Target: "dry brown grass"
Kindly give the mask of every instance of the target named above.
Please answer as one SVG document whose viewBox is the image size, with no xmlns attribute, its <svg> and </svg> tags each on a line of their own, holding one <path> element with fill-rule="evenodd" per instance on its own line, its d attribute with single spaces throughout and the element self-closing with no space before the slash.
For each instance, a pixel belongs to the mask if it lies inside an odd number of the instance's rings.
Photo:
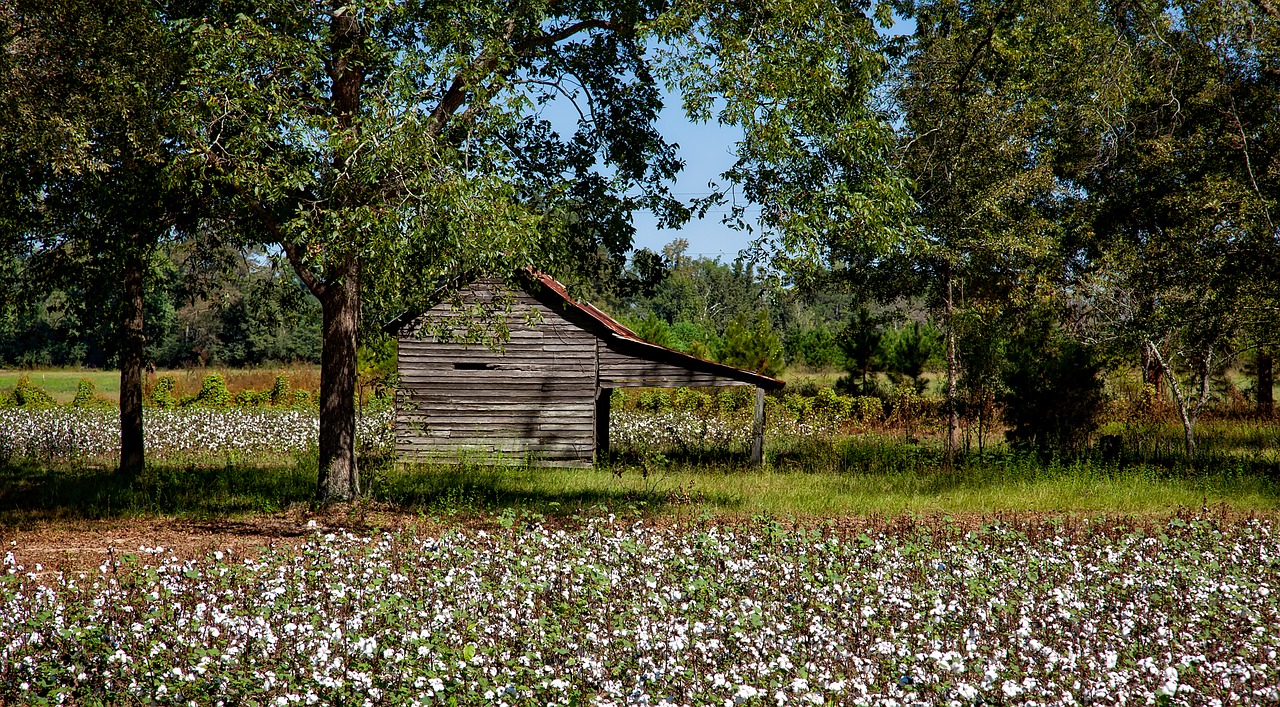
<svg viewBox="0 0 1280 707">
<path fill-rule="evenodd" d="M 287 378 L 292 389 L 310 391 L 313 397 L 318 394 L 320 383 L 320 367 L 312 364 L 294 364 L 286 367 L 240 369 L 213 367 L 208 367 L 173 370 L 161 370 L 153 374 L 147 382 L 149 386 L 154 384 L 155 379 L 164 375 L 174 376 L 177 381 L 176 396 L 180 398 L 194 395 L 199 392 L 202 382 L 207 375 L 215 373 L 222 375 L 228 390 L 233 395 L 245 390 L 270 391 L 278 374 Z"/>
</svg>

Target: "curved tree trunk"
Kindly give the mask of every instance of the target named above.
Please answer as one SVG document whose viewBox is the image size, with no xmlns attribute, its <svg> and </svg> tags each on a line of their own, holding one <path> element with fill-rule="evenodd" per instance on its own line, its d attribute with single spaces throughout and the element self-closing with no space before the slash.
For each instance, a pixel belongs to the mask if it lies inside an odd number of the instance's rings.
<svg viewBox="0 0 1280 707">
<path fill-rule="evenodd" d="M 119 351 L 120 373 L 120 472 L 135 478 L 144 468 L 143 395 L 142 377 L 145 352 L 144 311 L 144 288 L 145 254 L 139 249 L 134 249 L 125 258 L 125 271 L 123 275 L 121 338 Z"/>
<path fill-rule="evenodd" d="M 321 502 L 343 501 L 355 498 L 361 492 L 355 450 L 355 400 L 357 377 L 357 330 L 359 318 L 359 266 L 356 258 L 349 254 L 344 265 L 341 279 L 328 284 L 320 298 L 323 315 L 320 402 L 319 468 L 317 496 Z"/>
</svg>

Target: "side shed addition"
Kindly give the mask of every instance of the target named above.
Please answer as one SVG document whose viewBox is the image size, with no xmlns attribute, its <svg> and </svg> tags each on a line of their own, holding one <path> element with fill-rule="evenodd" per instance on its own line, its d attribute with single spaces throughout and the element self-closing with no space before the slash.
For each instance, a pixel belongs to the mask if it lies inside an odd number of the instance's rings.
<svg viewBox="0 0 1280 707">
<path fill-rule="evenodd" d="M 388 323 L 385 330 L 397 336 L 399 385 L 396 397 L 396 450 L 401 459 L 420 461 L 453 461 L 464 455 L 485 460 L 530 460 L 539 465 L 590 466 L 597 452 L 607 451 L 612 388 L 751 385 L 757 387 L 751 461 L 759 465 L 763 456 L 764 391 L 782 388 L 781 380 L 706 360 L 644 341 L 633 332 L 590 304 L 576 302 L 559 282 L 537 272 L 524 276 L 506 319 L 510 337 L 502 351 L 417 335 L 424 317 L 449 319 L 452 309 L 444 303 L 420 315 L 405 314 Z M 497 281 L 478 280 L 463 291 L 463 299 L 491 297 Z"/>
</svg>

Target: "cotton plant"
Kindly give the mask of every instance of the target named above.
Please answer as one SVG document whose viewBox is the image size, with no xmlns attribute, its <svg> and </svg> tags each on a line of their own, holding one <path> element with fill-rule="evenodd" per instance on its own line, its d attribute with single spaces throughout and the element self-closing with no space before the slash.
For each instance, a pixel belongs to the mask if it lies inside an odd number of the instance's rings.
<svg viewBox="0 0 1280 707">
<path fill-rule="evenodd" d="M 181 408 L 177 409 L 147 409 L 144 420 L 146 452 L 150 459 L 181 458 L 231 454 L 246 456 L 292 455 L 307 451 L 318 443 L 319 418 L 314 411 L 301 410 Z M 50 408 L 0 410 L 0 459 L 33 459 L 55 461 L 71 461 L 114 456 L 119 452 L 119 420 L 114 411 L 99 409 Z M 390 410 L 361 416 L 357 421 L 357 438 L 365 451 L 387 454 L 394 445 L 393 414 Z"/>
<path fill-rule="evenodd" d="M 599 517 L 573 529 L 552 529 L 533 517 L 496 532 L 474 529 L 364 536 L 322 528 L 299 548 L 274 548 L 250 557 L 219 551 L 185 560 L 163 547 L 140 547 L 128 557 L 115 552 L 94 571 L 64 572 L 21 566 L 8 554 L 0 584 L 0 702 L 91 702 L 116 699 L 161 704 L 279 704 L 690 705 L 1263 704 L 1278 700 L 1280 549 L 1273 522 L 1173 518 L 1166 526 L 1131 532 L 1104 521 L 1062 526 L 964 528 L 943 523 L 901 523 L 860 532 L 789 528 L 775 522 L 643 525 Z"/>
</svg>

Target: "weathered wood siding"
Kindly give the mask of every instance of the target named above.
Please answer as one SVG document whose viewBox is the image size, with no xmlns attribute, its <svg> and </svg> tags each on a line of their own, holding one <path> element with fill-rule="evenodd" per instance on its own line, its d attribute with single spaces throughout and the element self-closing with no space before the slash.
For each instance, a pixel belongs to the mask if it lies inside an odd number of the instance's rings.
<svg viewBox="0 0 1280 707">
<path fill-rule="evenodd" d="M 709 373 L 640 357 L 646 354 L 650 356 L 656 355 L 644 350 L 631 351 L 622 349 L 638 348 L 625 342 L 613 343 L 599 340 L 599 357 L 600 385 L 609 388 L 640 387 L 672 387 L 693 386 L 704 387 L 745 385 L 741 382 Z"/>
<path fill-rule="evenodd" d="M 409 326 L 399 335 L 398 362 L 401 383 L 397 394 L 396 449 L 403 460 L 455 460 L 462 454 L 478 461 L 518 461 L 531 457 L 546 462 L 591 463 L 594 450 L 597 377 L 597 337 L 568 321 L 524 292 L 518 292 L 509 317 L 510 339 L 501 353 L 480 345 L 469 346 L 416 337 Z M 431 310 L 427 316 L 450 317 L 446 305 Z M 483 296 L 484 282 L 473 289 Z M 526 323 L 533 312 L 535 324 Z"/>
</svg>

